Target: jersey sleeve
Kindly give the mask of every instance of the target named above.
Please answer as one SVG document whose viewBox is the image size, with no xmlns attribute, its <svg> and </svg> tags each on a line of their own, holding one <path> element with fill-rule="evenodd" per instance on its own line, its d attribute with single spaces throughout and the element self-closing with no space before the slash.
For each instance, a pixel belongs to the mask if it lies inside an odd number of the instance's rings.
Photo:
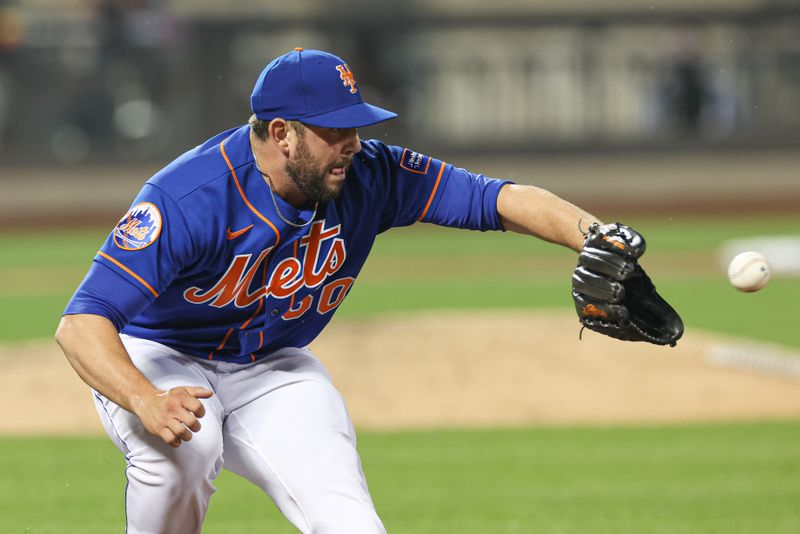
<svg viewBox="0 0 800 534">
<path fill-rule="evenodd" d="M 64 314 L 94 314 L 107 317 L 119 330 L 138 314 L 164 291 L 196 254 L 185 216 L 177 203 L 159 188 L 150 184 L 146 184 L 128 211 L 117 224 L 95 256 L 92 266 L 66 307 Z"/>
<path fill-rule="evenodd" d="M 389 166 L 386 203 L 382 220 L 382 230 L 397 226 L 405 226 L 418 222 L 427 222 L 444 226 L 486 231 L 503 229 L 497 211 L 497 197 L 501 188 L 511 181 L 491 178 L 456 167 L 441 160 L 404 148 L 387 146 L 389 157 Z"/>
</svg>

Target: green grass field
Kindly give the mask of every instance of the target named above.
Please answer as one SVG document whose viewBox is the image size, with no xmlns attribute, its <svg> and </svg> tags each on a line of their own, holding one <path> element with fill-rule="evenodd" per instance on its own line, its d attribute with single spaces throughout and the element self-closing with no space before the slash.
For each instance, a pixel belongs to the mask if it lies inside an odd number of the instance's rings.
<svg viewBox="0 0 800 534">
<path fill-rule="evenodd" d="M 779 422 L 771 423 L 625 428 L 542 428 L 510 430 L 368 433 L 360 435 L 360 448 L 374 500 L 389 532 L 422 534 L 455 533 L 469 534 L 546 532 L 551 533 L 795 533 L 800 531 L 800 481 L 800 423 Z M 0 531 L 68 534 L 123 532 L 123 460 L 108 440 L 97 438 L 7 438 L 0 442 Z M 294 532 L 266 497 L 234 475 L 224 472 L 218 482 L 204 529 L 204 533 Z"/>
<path fill-rule="evenodd" d="M 427 533 L 585 532 L 632 533 L 800 532 L 800 448 L 800 421 L 743 424 L 605 428 L 539 428 L 512 430 L 360 433 L 360 447 L 374 500 L 390 532 Z M 337 316 L 358 318 L 390 311 L 453 308 L 570 308 L 569 279 L 575 260 L 573 253 L 523 236 L 464 232 L 421 226 L 380 236 L 371 259 Z M 741 218 L 627 220 L 648 238 L 649 250 L 642 261 L 661 291 L 683 315 L 688 330 L 705 329 L 800 347 L 793 307 L 800 299 L 800 281 L 777 278 L 760 293 L 743 295 L 730 288 L 714 254 L 727 238 L 796 233 L 800 216 L 759 217 L 758 224 Z M 122 532 L 123 459 L 105 438 L 5 438 L 0 440 L 0 532 L 69 533 Z M 0 234 L 0 343 L 51 336 L 65 303 L 83 275 L 105 234 L 104 230 L 60 231 L 32 235 Z M 222 474 L 204 533 L 294 532 L 263 495 L 233 475 Z"/>
<path fill-rule="evenodd" d="M 337 313 L 337 317 L 362 317 L 387 312 L 453 308 L 475 309 L 496 308 L 571 308 L 570 277 L 576 259 L 572 252 L 522 235 L 468 232 L 418 225 L 409 229 L 397 229 L 379 237 L 373 252 L 352 291 Z M 759 217 L 758 224 L 743 218 L 648 220 L 628 221 L 648 238 L 649 249 L 642 261 L 659 289 L 682 314 L 688 328 L 702 328 L 800 347 L 800 337 L 795 334 L 794 304 L 800 301 L 800 284 L 797 279 L 775 279 L 762 292 L 747 295 L 737 292 L 728 284 L 715 253 L 727 239 L 757 235 L 791 234 L 800 226 L 800 216 Z M 0 324 L 1 342 L 51 336 L 67 300 L 82 278 L 105 235 L 105 229 L 26 235 L 0 235 Z"/>
</svg>

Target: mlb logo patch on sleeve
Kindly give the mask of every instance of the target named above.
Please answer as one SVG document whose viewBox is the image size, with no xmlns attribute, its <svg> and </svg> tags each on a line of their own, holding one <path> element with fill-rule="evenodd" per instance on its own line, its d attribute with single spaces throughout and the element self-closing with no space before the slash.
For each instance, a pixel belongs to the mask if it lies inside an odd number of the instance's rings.
<svg viewBox="0 0 800 534">
<path fill-rule="evenodd" d="M 405 148 L 400 161 L 400 166 L 405 169 L 412 172 L 422 174 L 427 174 L 430 163 L 430 157 L 410 150 Z"/>
<path fill-rule="evenodd" d="M 116 245 L 120 248 L 126 250 L 140 250 L 154 243 L 160 234 L 162 227 L 162 218 L 158 209 L 154 204 L 147 202 L 140 202 L 131 208 L 119 222 L 113 232 L 113 238 Z"/>
</svg>

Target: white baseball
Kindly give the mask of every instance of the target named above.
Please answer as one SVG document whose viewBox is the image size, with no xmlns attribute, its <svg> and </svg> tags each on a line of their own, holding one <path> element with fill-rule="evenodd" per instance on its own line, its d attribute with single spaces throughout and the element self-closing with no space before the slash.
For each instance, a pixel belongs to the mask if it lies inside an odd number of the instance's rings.
<svg viewBox="0 0 800 534">
<path fill-rule="evenodd" d="M 748 251 L 736 255 L 731 261 L 728 268 L 728 278 L 732 285 L 739 290 L 745 292 L 754 292 L 763 288 L 769 281 L 771 274 L 771 270 L 769 264 L 764 256 L 758 252 Z"/>
</svg>

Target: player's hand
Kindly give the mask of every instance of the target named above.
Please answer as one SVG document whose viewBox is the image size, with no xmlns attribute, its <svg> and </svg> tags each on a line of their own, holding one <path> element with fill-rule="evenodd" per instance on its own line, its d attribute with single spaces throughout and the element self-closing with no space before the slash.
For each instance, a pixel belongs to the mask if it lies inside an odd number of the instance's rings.
<svg viewBox="0 0 800 534">
<path fill-rule="evenodd" d="M 205 408 L 199 399 L 210 398 L 214 393 L 206 388 L 196 386 L 174 387 L 167 391 L 159 391 L 145 399 L 137 411 L 137 415 L 141 420 L 146 430 L 152 434 L 159 437 L 166 443 L 173 447 L 179 447 L 182 442 L 191 440 L 193 432 L 198 432 L 202 426 L 199 421 L 205 414 Z"/>
</svg>

